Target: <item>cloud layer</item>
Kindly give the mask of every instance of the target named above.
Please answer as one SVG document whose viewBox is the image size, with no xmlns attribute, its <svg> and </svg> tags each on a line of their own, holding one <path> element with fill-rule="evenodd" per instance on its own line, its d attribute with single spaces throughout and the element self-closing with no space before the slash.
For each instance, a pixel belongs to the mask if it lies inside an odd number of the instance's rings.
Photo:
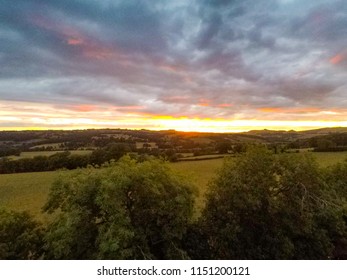
<svg viewBox="0 0 347 280">
<path fill-rule="evenodd" d="M 0 104 L 7 108 L 0 115 L 0 127 L 40 126 L 39 121 L 34 124 L 31 117 L 24 116 L 14 120 L 21 104 L 36 108 L 48 106 L 52 112 L 43 117 L 47 119 L 63 114 L 67 119 L 81 118 L 108 125 L 107 119 L 120 119 L 114 125 L 125 126 L 128 116 L 137 115 L 138 127 L 142 127 L 141 119 L 159 116 L 185 117 L 195 119 L 312 121 L 317 119 L 337 122 L 347 120 L 347 2 L 343 0 L 291 0 L 227 1 L 219 0 L 173 1 L 149 0 L 145 1 L 83 0 L 0 0 Z"/>
</svg>

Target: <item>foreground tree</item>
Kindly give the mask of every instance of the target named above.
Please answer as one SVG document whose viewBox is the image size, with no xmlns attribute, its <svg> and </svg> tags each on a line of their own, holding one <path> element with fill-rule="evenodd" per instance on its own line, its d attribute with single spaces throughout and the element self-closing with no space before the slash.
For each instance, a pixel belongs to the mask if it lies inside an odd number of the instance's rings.
<svg viewBox="0 0 347 280">
<path fill-rule="evenodd" d="M 257 148 L 249 151 L 237 160 L 231 160 L 226 162 L 217 179 L 212 182 L 205 209 L 200 220 L 200 236 L 207 236 L 207 242 L 212 258 L 219 259 L 325 259 L 335 257 L 334 252 L 336 241 L 346 237 L 346 222 L 344 218 L 345 208 L 343 202 L 334 198 L 333 194 L 333 187 L 328 185 L 325 176 L 311 157 L 277 156 L 264 149 Z"/>
<path fill-rule="evenodd" d="M 42 257 L 43 251 L 42 249 L 43 245 L 42 241 L 43 233 L 42 229 L 38 223 L 34 221 L 28 213 L 24 212 L 17 212 L 0 210 L 0 259 L 22 260 L 29 259 L 36 259 Z"/>
<path fill-rule="evenodd" d="M 164 162 L 156 160 L 151 160 L 139 163 L 125 156 L 119 161 L 101 169 L 90 168 L 82 170 L 67 178 L 62 177 L 54 183 L 47 203 L 44 208 L 45 212 L 58 212 L 56 219 L 49 227 L 45 238 L 47 253 L 47 258 L 56 259 L 178 259 L 187 258 L 187 253 L 182 249 L 181 242 L 193 213 L 193 192 L 191 186 L 179 177 L 171 172 Z"/>
<path fill-rule="evenodd" d="M 326 176 L 327 185 L 333 189 L 330 194 L 335 201 L 340 205 L 342 205 L 342 209 L 339 209 L 338 214 L 344 222 L 344 228 L 342 225 L 341 228 L 343 229 L 347 228 L 345 226 L 347 223 L 347 159 L 345 161 L 329 167 L 325 172 Z M 340 228 L 335 229 L 334 242 L 334 258 L 341 259 L 347 259 L 347 234 L 342 234 L 344 233 Z"/>
</svg>

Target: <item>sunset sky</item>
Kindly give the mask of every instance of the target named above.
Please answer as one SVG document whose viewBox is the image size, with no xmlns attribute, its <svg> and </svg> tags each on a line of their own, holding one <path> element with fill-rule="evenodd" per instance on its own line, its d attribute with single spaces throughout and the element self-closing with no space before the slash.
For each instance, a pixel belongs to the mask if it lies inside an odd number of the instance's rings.
<svg viewBox="0 0 347 280">
<path fill-rule="evenodd" d="M 115 0 L 0 0 L 0 130 L 21 129 L 76 129 L 87 128 L 172 129 L 188 131 L 243 131 L 253 129 L 294 129 L 299 130 L 331 126 L 347 126 L 347 0 L 341 0 L 166 0 L 119 1 Z"/>
</svg>

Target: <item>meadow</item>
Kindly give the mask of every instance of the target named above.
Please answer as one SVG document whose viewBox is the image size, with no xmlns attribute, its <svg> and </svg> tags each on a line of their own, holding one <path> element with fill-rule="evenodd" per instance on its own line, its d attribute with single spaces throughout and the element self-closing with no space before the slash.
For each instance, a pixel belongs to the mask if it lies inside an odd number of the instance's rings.
<svg viewBox="0 0 347 280">
<path fill-rule="evenodd" d="M 16 160 L 24 158 L 32 158 L 38 156 L 46 156 L 48 157 L 57 153 L 66 152 L 64 151 L 30 151 L 28 152 L 21 152 L 19 156 L 11 156 L 7 157 L 10 159 Z M 91 153 L 93 151 L 89 150 L 70 150 L 67 152 L 69 152 L 73 155 L 86 155 Z"/>
<path fill-rule="evenodd" d="M 21 173 L 17 174 L 4 174 L 0 175 L 0 207 L 13 210 L 22 211 L 28 211 L 42 220 L 46 220 L 48 216 L 41 213 L 41 208 L 44 204 L 47 198 L 51 184 L 60 173 L 63 175 L 75 171 L 54 171 L 50 172 Z M 195 161 L 190 161 L 170 163 L 171 168 L 184 176 L 197 186 L 199 193 L 196 206 L 198 213 L 204 204 L 204 194 L 208 186 L 208 182 L 216 175 L 218 169 L 222 167 L 223 159 L 215 159 Z M 325 167 L 347 159 L 347 152 L 331 153 L 311 153 L 316 158 L 320 166 Z"/>
<path fill-rule="evenodd" d="M 321 167 L 326 167 L 343 161 L 347 159 L 347 151 L 343 151 L 345 152 L 318 152 L 312 153 L 315 158 L 316 156 L 316 158 L 318 162 Z"/>
<path fill-rule="evenodd" d="M 4 174 L 0 175 L 0 207 L 12 210 L 21 211 L 27 211 L 40 219 L 46 219 L 46 216 L 41 213 L 41 208 L 44 204 L 47 198 L 50 186 L 57 176 L 58 174 L 57 170 L 50 172 L 21 173 L 17 174 Z"/>
</svg>

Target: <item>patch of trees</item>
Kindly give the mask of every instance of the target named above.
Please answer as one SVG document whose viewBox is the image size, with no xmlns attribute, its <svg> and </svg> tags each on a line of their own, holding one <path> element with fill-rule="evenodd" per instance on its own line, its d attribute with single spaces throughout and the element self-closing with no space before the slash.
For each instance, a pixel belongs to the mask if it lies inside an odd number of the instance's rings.
<svg viewBox="0 0 347 280">
<path fill-rule="evenodd" d="M 52 171 L 65 168 L 70 170 L 85 167 L 89 165 L 100 165 L 111 160 L 117 160 L 126 154 L 132 151 L 133 147 L 127 144 L 120 143 L 122 144 L 110 144 L 103 148 L 95 150 L 89 155 L 84 155 L 72 154 L 67 151 L 54 154 L 50 156 L 36 156 L 32 158 L 23 158 L 15 160 L 4 158 L 0 159 L 0 174 L 31 172 Z"/>
<path fill-rule="evenodd" d="M 329 170 L 321 170 L 316 162 L 308 155 L 299 156 L 287 155 L 276 157 L 266 149 L 256 149 L 250 151 L 236 161 L 231 160 L 226 162 L 217 179 L 211 183 L 205 208 L 200 219 L 197 223 L 195 232 L 189 240 L 195 240 L 199 249 L 191 248 L 192 258 L 235 259 L 330 259 L 347 258 L 347 206 L 346 201 L 347 173 L 347 162 Z M 208 254 L 202 255 L 208 249 Z"/>
<path fill-rule="evenodd" d="M 150 160 L 139 163 L 129 157 L 123 157 L 119 162 L 110 164 L 102 169 L 89 168 L 80 170 L 69 177 L 64 176 L 58 179 L 53 185 L 44 209 L 47 213 L 56 213 L 54 220 L 46 227 L 43 237 L 28 215 L 25 220 L 12 218 L 13 213 L 4 213 L 0 218 L 0 234 L 6 234 L 0 238 L 0 259 L 15 259 L 23 257 L 35 256 L 47 259 L 184 259 L 188 257 L 184 249 L 182 241 L 192 217 L 193 211 L 193 187 L 180 177 L 172 173 L 168 166 L 157 160 Z M 44 244 L 36 248 L 37 239 L 41 240 Z M 32 238 L 26 233 L 31 232 Z M 21 244 L 26 245 L 22 249 Z"/>
<path fill-rule="evenodd" d="M 0 141 L 10 141 L 19 142 L 26 141 L 34 139 L 38 139 L 42 133 L 43 132 L 27 131 L 3 131 L 1 132 L 0 133 Z"/>
<path fill-rule="evenodd" d="M 318 136 L 307 139 L 304 139 L 298 140 L 288 144 L 288 148 L 294 149 L 305 148 L 314 148 L 314 151 L 319 152 L 334 152 L 347 151 L 347 133 L 330 133 L 332 134 L 322 136 Z"/>
<path fill-rule="evenodd" d="M 3 157 L 11 156 L 14 155 L 18 155 L 20 154 L 20 150 L 17 148 L 12 147 L 5 145 L 0 145 L 0 158 Z"/>
<path fill-rule="evenodd" d="M 67 177 L 60 177 L 53 185 L 44 212 L 55 213 L 53 221 L 43 229 L 29 217 L 16 219 L 12 216 L 23 214 L 3 213 L 0 217 L 0 232 L 0 238 L 0 258 L 88 259 L 291 259 L 347 259 L 347 162 L 322 170 L 310 155 L 286 155 L 276 156 L 265 148 L 250 148 L 236 160 L 227 160 L 216 178 L 210 184 L 205 207 L 198 218 L 193 219 L 194 199 L 194 187 L 180 176 L 172 172 L 165 163 L 156 159 L 149 159 L 139 162 L 127 156 L 100 169 L 91 167 L 77 171 Z"/>
<path fill-rule="evenodd" d="M 43 239 L 44 233 L 42 226 L 31 217 L 28 213 L 24 212 L 5 211 L 0 209 L 0 259 L 14 259 L 19 260 L 34 259 L 38 259 L 42 257 L 44 252 L 44 243 Z"/>
</svg>

